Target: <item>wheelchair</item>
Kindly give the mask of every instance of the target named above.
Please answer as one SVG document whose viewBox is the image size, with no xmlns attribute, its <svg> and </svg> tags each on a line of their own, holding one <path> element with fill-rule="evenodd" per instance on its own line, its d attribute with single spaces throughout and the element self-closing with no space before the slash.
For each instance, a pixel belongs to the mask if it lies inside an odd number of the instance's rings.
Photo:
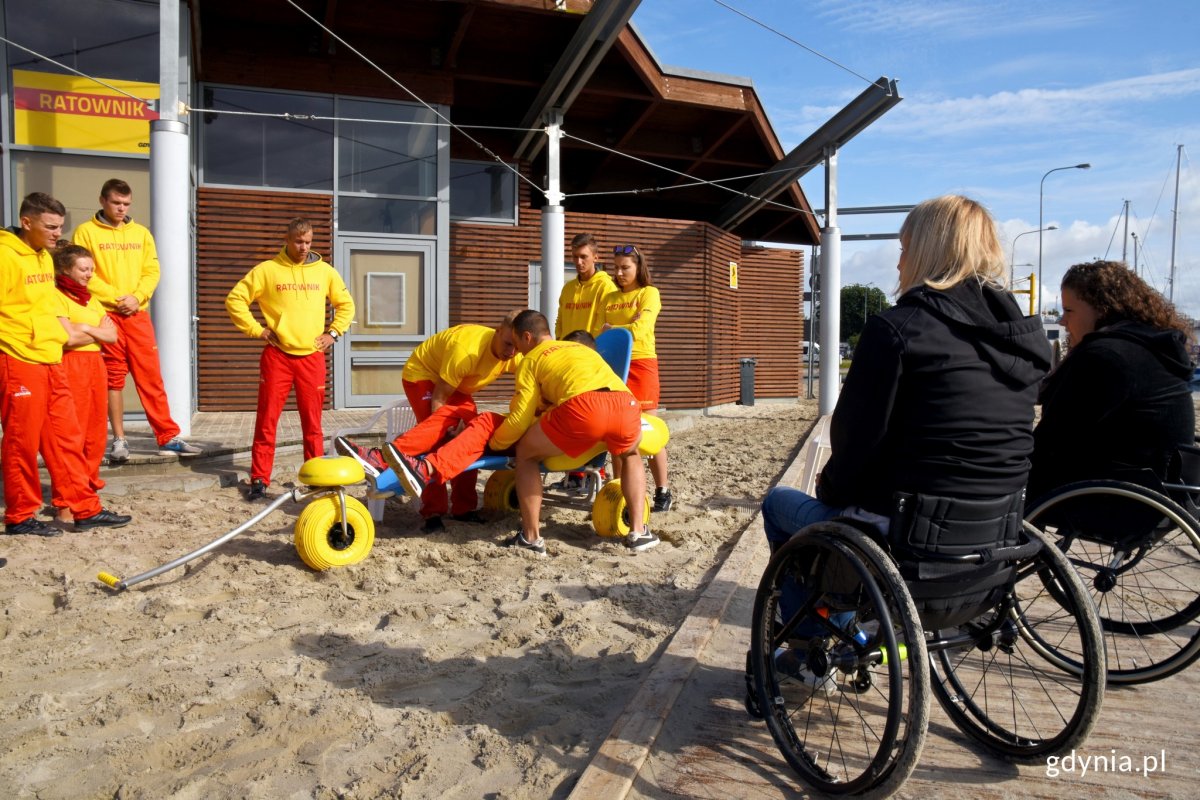
<svg viewBox="0 0 1200 800">
<path fill-rule="evenodd" d="M 747 711 L 763 719 L 787 763 L 811 786 L 828 794 L 886 796 L 897 790 L 916 767 L 927 735 L 931 692 L 959 729 L 990 750 L 1012 761 L 1034 763 L 1081 746 L 1098 718 L 1104 693 L 1105 653 L 1096 611 L 1077 573 L 1047 535 L 1021 520 L 1021 496 L 986 502 L 903 495 L 886 538 L 877 528 L 845 517 L 805 527 L 773 554 L 756 592 L 747 667 Z"/>
<path fill-rule="evenodd" d="M 1109 682 L 1115 684 L 1140 684 L 1159 680 L 1180 672 L 1200 658 L 1200 522 L 1196 521 L 1200 503 L 1200 449 L 1183 446 L 1163 482 L 1149 470 L 1132 470 L 1117 474 L 1118 479 L 1075 482 L 1056 489 L 1030 505 L 1026 520 L 1047 534 L 1066 555 L 1089 588 L 1098 610 L 1106 644 Z"/>
</svg>

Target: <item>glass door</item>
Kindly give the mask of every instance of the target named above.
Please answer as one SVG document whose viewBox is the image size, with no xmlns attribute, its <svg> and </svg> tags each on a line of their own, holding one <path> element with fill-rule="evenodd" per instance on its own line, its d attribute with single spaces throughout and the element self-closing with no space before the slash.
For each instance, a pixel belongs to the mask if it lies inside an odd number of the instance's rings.
<svg viewBox="0 0 1200 800">
<path fill-rule="evenodd" d="M 337 265 L 356 304 L 355 320 L 343 344 L 335 350 L 336 388 L 334 402 L 336 407 L 374 407 L 403 396 L 401 373 L 408 356 L 416 346 L 436 330 L 435 285 L 435 241 L 427 239 L 348 237 L 339 240 Z"/>
</svg>

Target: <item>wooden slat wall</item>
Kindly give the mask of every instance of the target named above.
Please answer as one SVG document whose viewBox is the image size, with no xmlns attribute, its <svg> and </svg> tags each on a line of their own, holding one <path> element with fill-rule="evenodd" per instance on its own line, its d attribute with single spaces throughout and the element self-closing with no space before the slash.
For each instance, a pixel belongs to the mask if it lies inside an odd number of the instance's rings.
<svg viewBox="0 0 1200 800">
<path fill-rule="evenodd" d="M 803 254 L 797 250 L 742 250 L 739 264 L 739 295 L 741 310 L 741 325 L 739 331 L 739 357 L 756 358 L 755 396 L 759 398 L 792 398 L 800 396 L 800 341 L 802 337 L 802 314 Z"/>
<path fill-rule="evenodd" d="M 757 357 L 756 395 L 760 397 L 799 397 L 799 301 L 802 276 L 800 255 L 793 251 L 742 251 L 739 238 L 703 223 L 685 221 L 568 213 L 565 222 L 565 240 L 581 232 L 592 232 L 601 242 L 600 260 L 611 270 L 611 245 L 634 243 L 647 255 L 653 280 L 662 294 L 664 307 L 656 328 L 663 406 L 670 409 L 700 408 L 737 401 L 740 395 L 740 357 Z M 510 228 L 461 223 L 451 225 L 451 324 L 470 322 L 489 324 L 510 308 L 521 307 L 528 301 L 528 262 L 540 260 L 540 211 L 522 205 L 520 225 Z M 503 379 L 478 395 L 482 402 L 504 402 L 511 393 L 511 381 Z M 739 262 L 739 290 L 729 288 L 729 264 Z"/>
<path fill-rule="evenodd" d="M 756 397 L 765 398 L 799 397 L 800 288 L 803 281 L 802 257 L 797 251 L 743 251 L 739 239 L 708 224 L 685 221 L 567 213 L 566 240 L 583 231 L 593 232 L 601 242 L 600 260 L 611 270 L 611 245 L 634 243 L 647 255 L 654 282 L 662 294 L 664 307 L 656 329 L 664 408 L 672 409 L 700 408 L 738 401 L 740 393 L 740 358 L 756 357 Z M 259 344 L 237 333 L 224 310 L 225 294 L 253 265 L 277 254 L 288 219 L 304 215 L 314 223 L 314 249 L 325 255 L 331 250 L 332 198 L 326 195 L 202 188 L 198 198 L 197 304 L 199 317 L 199 410 L 253 410 L 257 396 Z M 450 250 L 450 323 L 492 324 L 510 310 L 528 303 L 528 264 L 541 259 L 541 210 L 528 208 L 528 187 L 522 185 L 520 224 L 515 227 L 452 223 Z M 481 403 L 505 403 L 512 392 L 512 379 L 506 376 L 478 395 Z M 728 287 L 730 260 L 739 263 L 739 289 Z M 330 358 L 329 398 L 335 381 Z"/>
<path fill-rule="evenodd" d="M 197 203 L 198 411 L 244 411 L 256 408 L 261 344 L 244 336 L 233 325 L 225 311 L 224 300 L 230 289 L 256 264 L 275 256 L 282 246 L 288 220 L 300 215 L 313 223 L 313 249 L 331 263 L 332 195 L 207 188 L 199 189 Z M 332 355 L 327 360 L 327 408 L 333 396 Z M 295 408 L 290 399 L 288 408 Z"/>
</svg>

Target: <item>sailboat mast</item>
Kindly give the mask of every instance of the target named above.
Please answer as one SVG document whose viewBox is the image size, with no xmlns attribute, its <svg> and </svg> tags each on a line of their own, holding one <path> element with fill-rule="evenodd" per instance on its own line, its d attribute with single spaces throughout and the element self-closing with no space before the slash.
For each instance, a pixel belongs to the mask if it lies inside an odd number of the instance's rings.
<svg viewBox="0 0 1200 800">
<path fill-rule="evenodd" d="M 1130 201 L 1126 199 L 1123 204 L 1124 228 L 1122 242 L 1123 246 L 1122 251 L 1122 262 L 1128 264 L 1128 260 L 1127 256 L 1129 235 L 1128 227 L 1129 209 Z"/>
<path fill-rule="evenodd" d="M 1182 155 L 1183 145 L 1177 145 L 1177 161 L 1175 181 L 1175 190 L 1171 245 L 1170 268 L 1169 294 L 1168 298 L 1172 303 L 1175 283 L 1176 267 L 1175 263 L 1179 209 L 1179 187 L 1180 167 Z"/>
</svg>

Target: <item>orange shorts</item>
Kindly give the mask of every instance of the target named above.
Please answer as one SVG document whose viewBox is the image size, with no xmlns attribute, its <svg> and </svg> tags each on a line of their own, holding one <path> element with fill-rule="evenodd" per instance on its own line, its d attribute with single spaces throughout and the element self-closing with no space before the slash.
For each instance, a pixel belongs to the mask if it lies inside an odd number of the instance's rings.
<svg viewBox="0 0 1200 800">
<path fill-rule="evenodd" d="M 630 452 L 637 444 L 641 435 L 641 418 L 637 400 L 627 392 L 591 391 L 571 398 L 546 412 L 539 423 L 550 441 L 570 457 L 580 456 L 599 441 L 604 442 L 609 452 L 618 455 Z"/>
<path fill-rule="evenodd" d="M 658 408 L 660 397 L 660 386 L 658 364 L 657 358 L 631 360 L 626 385 L 640 403 L 641 411 L 651 411 Z"/>
</svg>

